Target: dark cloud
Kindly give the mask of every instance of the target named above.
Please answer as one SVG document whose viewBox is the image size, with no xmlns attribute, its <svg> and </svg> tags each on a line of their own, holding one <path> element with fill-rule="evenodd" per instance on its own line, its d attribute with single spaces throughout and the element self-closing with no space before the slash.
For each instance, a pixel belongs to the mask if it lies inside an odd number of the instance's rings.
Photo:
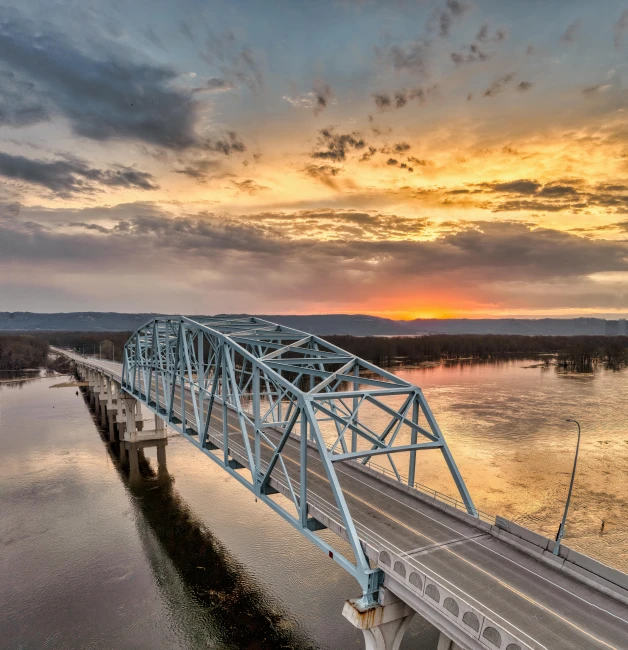
<svg viewBox="0 0 628 650">
<path fill-rule="evenodd" d="M 260 185 L 251 179 L 247 179 L 242 181 L 237 181 L 231 180 L 230 183 L 237 189 L 239 193 L 245 193 L 249 195 L 255 195 L 261 192 L 265 191 L 269 189 L 267 186 Z"/>
<path fill-rule="evenodd" d="M 158 187 L 152 175 L 129 167 L 119 166 L 105 170 L 89 167 L 85 161 L 77 158 L 68 158 L 50 161 L 26 158 L 22 156 L 0 153 L 0 174 L 6 178 L 17 180 L 45 187 L 60 196 L 65 197 L 78 193 L 93 193 L 101 190 L 103 186 L 152 190 Z"/>
<path fill-rule="evenodd" d="M 398 160 L 397 160 L 393 158 L 389 158 L 386 163 L 386 164 L 391 166 L 395 166 L 398 164 Z"/>
<path fill-rule="evenodd" d="M 402 108 L 410 101 L 416 100 L 419 105 L 423 104 L 432 96 L 438 92 L 438 85 L 420 86 L 408 89 L 404 88 L 395 92 L 391 95 L 387 93 L 378 93 L 373 95 L 376 107 L 381 112 Z"/>
<path fill-rule="evenodd" d="M 228 131 L 223 137 L 214 139 L 207 139 L 203 145 L 203 148 L 209 151 L 220 153 L 228 156 L 234 153 L 243 153 L 246 149 L 245 145 L 239 138 L 236 132 L 232 131 Z"/>
<path fill-rule="evenodd" d="M 410 143 L 404 142 L 400 142 L 395 144 L 393 148 L 394 148 L 395 152 L 400 153 L 402 153 L 408 151 L 411 147 Z"/>
<path fill-rule="evenodd" d="M 490 186 L 493 191 L 502 192 L 511 192 L 521 194 L 535 194 L 541 186 L 540 182 L 525 179 L 518 180 L 500 183 L 495 183 Z"/>
<path fill-rule="evenodd" d="M 490 87 L 486 89 L 484 93 L 483 92 L 484 97 L 491 97 L 495 96 L 503 91 L 506 86 L 512 81 L 515 75 L 511 72 L 510 74 L 504 75 L 493 82 Z"/>
<path fill-rule="evenodd" d="M 376 107 L 381 111 L 386 110 L 391 107 L 392 101 L 389 95 L 385 93 L 377 93 L 373 95 L 373 96 Z"/>
<path fill-rule="evenodd" d="M 419 77 L 425 77 L 429 76 L 428 67 L 430 52 L 430 46 L 428 42 L 419 41 L 405 47 L 395 45 L 391 46 L 385 54 L 384 59 L 396 70 L 410 73 Z"/>
<path fill-rule="evenodd" d="M 524 92 L 529 90 L 534 86 L 534 82 L 525 81 L 521 81 L 517 86 L 517 90 L 520 92 Z"/>
<path fill-rule="evenodd" d="M 453 62 L 457 65 L 485 61 L 492 57 L 494 53 L 484 51 L 477 43 L 473 43 L 470 45 L 462 47 L 460 52 L 453 52 L 450 56 Z"/>
<path fill-rule="evenodd" d="M 176 173 L 185 175 L 200 182 L 204 182 L 209 179 L 224 178 L 233 175 L 225 170 L 221 161 L 213 159 L 198 159 L 196 160 L 188 160 L 186 165 L 182 168 L 175 170 Z"/>
<path fill-rule="evenodd" d="M 349 150 L 358 150 L 362 149 L 367 145 L 357 132 L 349 134 L 336 134 L 332 128 L 322 129 L 319 133 L 319 146 L 324 147 L 324 151 L 317 151 L 311 154 L 313 158 L 327 159 L 337 161 L 342 161 L 346 160 L 346 155 Z"/>
<path fill-rule="evenodd" d="M 470 9 L 471 5 L 468 3 L 461 0 L 447 0 L 444 7 L 438 14 L 438 26 L 439 36 L 444 37 L 449 35 L 454 20 L 461 17 Z"/>
<path fill-rule="evenodd" d="M 429 160 L 415 158 L 417 157 L 415 157 L 411 156 L 407 158 L 408 162 L 409 162 L 415 165 L 422 166 L 426 166 L 430 164 Z"/>
<path fill-rule="evenodd" d="M 628 270 L 628 249 L 623 242 L 586 238 L 565 232 L 513 222 L 455 222 L 429 240 L 424 237 L 426 229 L 435 225 L 426 220 L 369 212 L 333 210 L 293 212 L 268 212 L 235 218 L 211 213 L 177 218 L 159 212 L 136 214 L 132 205 L 127 207 L 128 216 L 119 217 L 110 228 L 90 219 L 81 211 L 69 212 L 80 231 L 38 228 L 26 214 L 23 221 L 0 223 L 0 265 L 37 264 L 38 275 L 50 280 L 58 273 L 67 281 L 67 273 L 81 268 L 81 279 L 93 289 L 89 269 L 98 268 L 99 273 L 115 274 L 122 266 L 130 293 L 145 283 L 145 275 L 136 276 L 136 272 L 149 266 L 153 282 L 159 282 L 160 291 L 167 290 L 172 271 L 202 273 L 210 270 L 218 286 L 224 278 L 226 285 L 238 288 L 240 302 L 246 292 L 263 304 L 288 291 L 292 302 L 295 295 L 307 295 L 314 305 L 320 296 L 332 300 L 390 296 L 396 286 L 406 291 L 406 282 L 420 278 L 424 287 L 427 279 L 432 289 L 482 283 L 493 288 L 496 283 L 516 282 L 519 292 L 523 283 L 539 285 L 546 292 L 549 283 L 570 279 L 585 281 L 589 274 Z M 268 289 L 267 272 L 271 260 L 277 278 L 270 293 Z M 172 290 L 182 292 L 179 282 Z"/>
<path fill-rule="evenodd" d="M 487 22 L 480 27 L 480 29 L 476 36 L 476 41 L 486 44 L 491 43 L 495 43 L 500 42 L 506 39 L 507 33 L 504 28 L 498 28 L 491 34 L 490 28 Z"/>
<path fill-rule="evenodd" d="M 609 184 L 589 185 L 583 179 L 562 179 L 542 184 L 535 180 L 523 179 L 506 182 L 483 183 L 478 185 L 476 192 L 509 195 L 505 200 L 491 201 L 481 206 L 495 211 L 522 211 L 555 212 L 566 211 L 579 212 L 595 207 L 601 208 L 610 213 L 628 213 L 628 187 L 621 184 Z"/>
<path fill-rule="evenodd" d="M 614 42 L 615 46 L 619 48 L 623 45 L 624 34 L 628 29 L 628 9 L 623 11 L 614 25 Z"/>
<path fill-rule="evenodd" d="M 586 97 L 593 97 L 610 89 L 611 85 L 609 84 L 599 84 L 597 85 L 588 87 L 583 89 L 582 92 Z"/>
<path fill-rule="evenodd" d="M 312 91 L 314 94 L 315 103 L 314 110 L 314 114 L 317 115 L 326 108 L 333 95 L 331 87 L 326 83 L 321 80 L 316 80 L 312 87 Z"/>
<path fill-rule="evenodd" d="M 49 119 L 48 110 L 44 104 L 45 99 L 38 94 L 34 83 L 17 77 L 13 71 L 0 71 L 0 126 L 23 127 L 32 125 Z"/>
<path fill-rule="evenodd" d="M 47 25 L 36 27 L 17 13 L 6 11 L 0 12 L 0 61 L 35 83 L 39 91 L 55 109 L 61 111 L 68 119 L 75 134 L 98 140 L 131 139 L 173 149 L 183 149 L 197 144 L 199 140 L 196 130 L 199 108 L 188 93 L 172 86 L 178 74 L 166 66 L 135 62 L 130 54 L 112 46 L 100 46 L 100 56 L 91 55 L 73 45 L 69 37 L 55 32 Z"/>
<path fill-rule="evenodd" d="M 560 40 L 565 43 L 570 43 L 574 41 L 580 29 L 582 22 L 581 18 L 569 24 L 562 35 Z"/>
<path fill-rule="evenodd" d="M 329 165 L 319 165 L 309 164 L 303 170 L 306 174 L 313 178 L 334 189 L 338 188 L 335 178 L 342 172 L 342 168 Z"/>
<path fill-rule="evenodd" d="M 374 147 L 369 146 L 368 150 L 361 155 L 360 160 L 362 162 L 370 160 L 377 151 L 378 150 Z"/>
</svg>

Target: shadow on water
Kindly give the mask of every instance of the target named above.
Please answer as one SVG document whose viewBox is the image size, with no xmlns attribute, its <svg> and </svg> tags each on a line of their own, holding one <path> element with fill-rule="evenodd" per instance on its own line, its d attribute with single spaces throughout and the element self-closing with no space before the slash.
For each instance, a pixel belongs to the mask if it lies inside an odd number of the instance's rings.
<svg viewBox="0 0 628 650">
<path fill-rule="evenodd" d="M 105 418 L 101 409 L 94 409 L 92 400 L 84 391 L 83 396 L 88 404 L 117 471 L 133 497 L 140 539 L 160 589 L 172 608 L 173 617 L 185 628 L 184 633 L 191 647 L 257 650 L 276 650 L 282 648 L 300 650 L 313 649 L 319 646 L 301 630 L 292 615 L 269 595 L 194 514 L 175 489 L 166 465 L 167 440 L 132 443 L 120 441 L 111 419 Z M 146 458 L 145 450 L 155 447 L 157 460 L 156 465 Z"/>
</svg>

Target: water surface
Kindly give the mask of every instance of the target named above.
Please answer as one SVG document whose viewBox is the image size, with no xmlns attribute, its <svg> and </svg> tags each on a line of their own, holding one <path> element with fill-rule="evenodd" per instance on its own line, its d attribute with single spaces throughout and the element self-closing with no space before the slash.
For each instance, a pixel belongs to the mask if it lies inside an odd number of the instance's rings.
<svg viewBox="0 0 628 650">
<path fill-rule="evenodd" d="M 163 446 L 129 450 L 109 442 L 82 396 L 72 388 L 49 389 L 60 379 L 44 378 L 17 384 L 0 384 L 0 623 L 2 647 L 25 649 L 57 648 L 256 649 L 362 649 L 362 637 L 341 616 L 343 601 L 359 594 L 354 580 L 194 447 L 176 435 Z M 548 535 L 555 535 L 566 496 L 577 430 L 563 421 L 567 417 L 579 418 L 583 429 L 581 452 L 566 541 L 570 546 L 628 571 L 628 501 L 626 475 L 628 468 L 628 371 L 615 372 L 602 369 L 591 375 L 570 375 L 519 360 L 496 364 L 480 363 L 396 370 L 399 375 L 423 388 L 478 507 L 515 520 Z M 416 480 L 450 494 L 454 491 L 438 451 L 421 454 Z M 401 649 L 434 650 L 438 633 L 417 615 Z"/>
</svg>

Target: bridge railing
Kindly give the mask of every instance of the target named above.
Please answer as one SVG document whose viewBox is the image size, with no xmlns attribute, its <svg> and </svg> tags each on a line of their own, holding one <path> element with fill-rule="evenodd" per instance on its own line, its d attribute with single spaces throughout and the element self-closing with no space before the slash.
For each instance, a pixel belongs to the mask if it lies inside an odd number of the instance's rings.
<svg viewBox="0 0 628 650">
<path fill-rule="evenodd" d="M 466 504 L 461 500 L 427 486 L 415 481 L 410 483 L 407 476 L 402 473 L 400 475 L 403 483 L 415 489 L 444 503 L 462 511 L 468 512 Z M 379 472 L 392 479 L 397 479 L 397 475 L 393 471 L 375 463 L 369 462 L 366 466 L 375 471 Z M 494 525 L 496 521 L 496 515 L 484 512 L 476 508 L 475 515 L 481 520 Z"/>
</svg>

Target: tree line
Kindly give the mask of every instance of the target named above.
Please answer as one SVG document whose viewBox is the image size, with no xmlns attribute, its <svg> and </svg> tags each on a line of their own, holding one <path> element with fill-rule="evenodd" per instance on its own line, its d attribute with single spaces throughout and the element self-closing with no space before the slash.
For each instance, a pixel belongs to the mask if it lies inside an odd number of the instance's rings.
<svg viewBox="0 0 628 650">
<path fill-rule="evenodd" d="M 20 370 L 28 368 L 38 368 L 46 365 L 47 358 L 49 347 L 45 339 L 35 336 L 10 334 L 12 335 L 0 335 L 0 370 Z"/>
<path fill-rule="evenodd" d="M 628 363 L 628 336 L 583 336 L 468 335 L 431 335 L 412 337 L 360 337 L 344 335 L 332 335 L 324 337 L 328 342 L 381 366 L 432 361 L 471 359 L 502 359 L 516 356 L 530 358 L 537 358 L 543 355 L 556 355 L 557 363 L 567 369 L 577 371 L 590 371 L 599 363 L 603 362 L 615 367 L 620 367 Z M 87 355 L 122 361 L 124 345 L 132 332 L 43 332 L 16 334 L 0 334 L 0 370 L 14 370 L 45 365 L 49 345 L 69 348 Z"/>
<path fill-rule="evenodd" d="M 429 335 L 417 337 L 385 337 L 325 336 L 327 341 L 380 366 L 389 366 L 401 363 L 417 363 L 428 361 L 471 359 L 501 359 L 516 356 L 534 358 L 544 355 L 557 355 L 557 362 L 566 368 L 577 371 L 590 370 L 597 362 L 606 362 L 616 367 L 624 365 L 628 360 L 628 336 L 609 337 L 605 336 L 537 336 L 513 335 Z"/>
</svg>

